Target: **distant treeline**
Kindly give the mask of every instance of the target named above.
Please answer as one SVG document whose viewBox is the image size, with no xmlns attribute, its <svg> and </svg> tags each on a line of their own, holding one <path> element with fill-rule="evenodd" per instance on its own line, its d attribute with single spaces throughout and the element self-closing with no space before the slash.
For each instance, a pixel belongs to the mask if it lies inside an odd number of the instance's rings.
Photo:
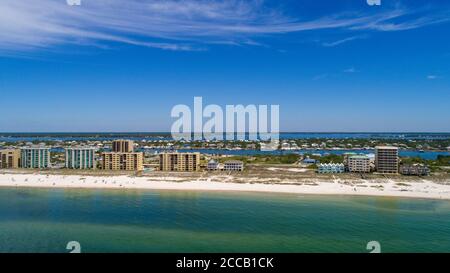
<svg viewBox="0 0 450 273">
<path fill-rule="evenodd" d="M 71 137 L 87 137 L 91 138 L 100 137 L 104 138 L 129 137 L 134 137 L 132 138 L 141 137 L 156 137 L 160 136 L 163 137 L 167 137 L 171 136 L 170 132 L 110 132 L 107 133 L 103 132 L 87 132 L 83 133 L 67 132 L 41 132 L 31 133 L 33 132 L 27 133 L 15 133 L 0 133 L 0 137 L 47 137 L 51 138 L 64 137 L 64 138 Z"/>
</svg>

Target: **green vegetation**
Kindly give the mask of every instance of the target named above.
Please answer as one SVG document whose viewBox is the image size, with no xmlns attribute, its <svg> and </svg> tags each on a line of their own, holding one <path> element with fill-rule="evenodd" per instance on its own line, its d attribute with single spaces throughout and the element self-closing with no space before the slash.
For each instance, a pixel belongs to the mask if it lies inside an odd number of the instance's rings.
<svg viewBox="0 0 450 273">
<path fill-rule="evenodd" d="M 419 157 L 402 157 L 401 159 L 401 163 L 404 164 L 417 164 L 415 163 L 423 164 L 427 164 L 427 160 L 423 159 Z"/>
<path fill-rule="evenodd" d="M 243 163 L 258 164 L 293 164 L 297 162 L 300 158 L 299 155 L 295 154 L 288 154 L 286 155 L 265 155 L 243 156 L 236 156 L 221 158 L 219 162 L 223 162 L 229 160 L 239 160 L 245 162 Z"/>
<path fill-rule="evenodd" d="M 442 169 L 439 167 L 449 167 L 450 165 L 450 156 L 439 155 L 436 160 L 428 160 L 426 164 L 428 165 L 431 171 L 434 171 Z M 448 168 L 447 173 L 450 173 L 450 171 Z"/>
<path fill-rule="evenodd" d="M 323 156 L 316 156 L 310 154 L 304 156 L 309 156 L 310 158 L 315 159 L 319 161 L 321 162 L 319 163 L 343 163 L 343 156 L 341 155 L 332 154 Z"/>
<path fill-rule="evenodd" d="M 438 155 L 437 159 L 435 161 L 437 165 L 442 166 L 450 166 L 450 156 L 440 155 Z"/>
<path fill-rule="evenodd" d="M 439 156 L 435 159 L 437 160 L 428 160 L 417 157 L 402 157 L 401 159 L 401 163 L 404 164 L 415 164 L 417 163 L 427 165 L 430 169 L 431 171 L 435 171 L 440 170 L 440 167 L 449 167 L 450 165 L 450 156 L 442 155 L 437 155 Z"/>
</svg>

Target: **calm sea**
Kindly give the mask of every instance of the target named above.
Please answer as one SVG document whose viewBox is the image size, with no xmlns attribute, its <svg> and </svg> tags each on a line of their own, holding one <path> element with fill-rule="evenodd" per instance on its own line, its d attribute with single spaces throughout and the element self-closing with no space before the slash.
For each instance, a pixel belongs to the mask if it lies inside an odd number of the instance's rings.
<svg viewBox="0 0 450 273">
<path fill-rule="evenodd" d="M 437 200 L 407 199 L 371 197 L 318 196 L 241 193 L 228 193 L 168 191 L 29 189 L 1 188 L 0 193 L 0 252 L 68 252 L 65 247 L 69 241 L 79 241 L 82 252 L 366 252 L 367 242 L 375 240 L 381 243 L 381 252 L 450 252 L 450 202 Z"/>
</svg>

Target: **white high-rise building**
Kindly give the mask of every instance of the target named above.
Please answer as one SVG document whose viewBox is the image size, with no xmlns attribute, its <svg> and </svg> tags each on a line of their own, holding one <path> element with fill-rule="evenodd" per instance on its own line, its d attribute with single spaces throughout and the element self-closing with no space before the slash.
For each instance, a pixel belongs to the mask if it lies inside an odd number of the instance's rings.
<svg viewBox="0 0 450 273">
<path fill-rule="evenodd" d="M 31 147 L 21 148 L 21 167 L 24 168 L 38 168 L 42 169 L 51 167 L 50 166 L 50 148 L 44 147 L 39 147 Z"/>
<path fill-rule="evenodd" d="M 95 148 L 89 147 L 77 147 L 73 148 L 65 148 L 65 167 L 72 169 L 95 169 L 96 167 L 95 152 Z"/>
</svg>

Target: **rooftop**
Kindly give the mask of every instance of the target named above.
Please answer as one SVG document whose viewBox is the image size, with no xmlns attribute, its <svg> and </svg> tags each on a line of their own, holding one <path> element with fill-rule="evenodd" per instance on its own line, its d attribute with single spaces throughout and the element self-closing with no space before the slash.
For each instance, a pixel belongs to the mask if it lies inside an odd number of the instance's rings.
<svg viewBox="0 0 450 273">
<path fill-rule="evenodd" d="M 172 151 L 174 152 L 168 151 L 170 152 L 160 152 L 160 154 L 171 154 L 182 155 L 195 154 L 193 155 L 200 154 L 199 152 L 182 152 Z"/>
<path fill-rule="evenodd" d="M 94 150 L 98 149 L 96 147 L 86 146 L 78 146 L 74 147 L 70 147 L 64 148 L 67 150 Z"/>
<path fill-rule="evenodd" d="M 366 155 L 351 155 L 353 156 L 349 156 L 349 160 L 350 158 L 357 159 L 368 159 L 370 158 Z"/>
<path fill-rule="evenodd" d="M 143 154 L 143 152 L 119 152 L 107 151 L 109 152 L 104 152 L 101 154 L 126 154 L 124 155 L 130 154 L 134 155 L 135 154 Z"/>
<path fill-rule="evenodd" d="M 389 146 L 376 146 L 375 149 L 388 149 L 397 150 L 398 148 L 399 147 Z"/>
<path fill-rule="evenodd" d="M 32 146 L 22 147 L 20 148 L 21 150 L 26 149 L 50 149 L 50 147 L 42 146 L 38 145 L 36 146 Z"/>
<path fill-rule="evenodd" d="M 228 164 L 243 164 L 243 161 L 235 160 L 228 160 L 230 161 L 226 161 L 223 163 Z"/>
<path fill-rule="evenodd" d="M 320 163 L 319 166 L 329 166 L 333 167 L 338 166 L 344 166 L 344 164 L 342 163 Z"/>
</svg>

